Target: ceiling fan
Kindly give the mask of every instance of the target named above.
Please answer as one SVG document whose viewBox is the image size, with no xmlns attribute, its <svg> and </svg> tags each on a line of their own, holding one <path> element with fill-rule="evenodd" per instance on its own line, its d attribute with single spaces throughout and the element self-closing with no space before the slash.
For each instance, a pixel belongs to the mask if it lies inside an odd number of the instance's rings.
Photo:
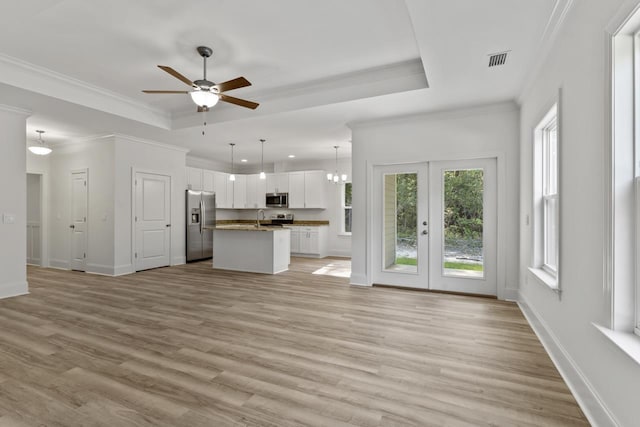
<svg viewBox="0 0 640 427">
<path fill-rule="evenodd" d="M 198 80 L 192 81 L 187 78 L 169 66 L 158 65 L 159 68 L 192 87 L 191 91 L 147 90 L 141 92 L 152 94 L 189 94 L 196 105 L 198 105 L 197 112 L 205 112 L 215 105 L 219 100 L 225 102 L 252 109 L 256 109 L 260 104 L 254 102 L 229 96 L 224 93 L 228 91 L 252 85 L 246 78 L 240 77 L 218 84 L 207 80 L 207 74 L 206 61 L 212 54 L 212 49 L 204 46 L 198 46 L 197 50 L 204 62 L 204 75 L 202 80 Z"/>
</svg>

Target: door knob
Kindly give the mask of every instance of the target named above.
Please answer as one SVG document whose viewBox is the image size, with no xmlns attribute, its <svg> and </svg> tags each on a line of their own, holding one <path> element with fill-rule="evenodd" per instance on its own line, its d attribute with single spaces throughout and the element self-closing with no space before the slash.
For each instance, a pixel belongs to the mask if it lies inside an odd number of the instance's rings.
<svg viewBox="0 0 640 427">
<path fill-rule="evenodd" d="M 425 226 L 427 225 L 427 221 L 423 221 L 422 225 L 423 223 L 423 226 Z"/>
<path fill-rule="evenodd" d="M 75 227 L 75 225 L 70 225 L 69 228 L 74 229 Z"/>
<path fill-rule="evenodd" d="M 428 231 L 427 230 L 423 230 L 422 233 L 423 235 L 427 235 L 428 233 Z"/>
<path fill-rule="evenodd" d="M 171 224 L 166 224 L 166 227 L 171 227 Z"/>
</svg>

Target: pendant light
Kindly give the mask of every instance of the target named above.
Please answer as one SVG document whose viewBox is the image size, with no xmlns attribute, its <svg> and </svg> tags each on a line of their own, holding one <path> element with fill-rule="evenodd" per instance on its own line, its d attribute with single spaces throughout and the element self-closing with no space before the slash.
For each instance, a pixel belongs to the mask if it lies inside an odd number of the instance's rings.
<svg viewBox="0 0 640 427">
<path fill-rule="evenodd" d="M 28 148 L 31 152 L 37 155 L 47 155 L 51 153 L 52 149 L 48 146 L 42 138 L 42 134 L 46 132 L 43 130 L 35 130 L 39 135 L 38 140 L 30 144 Z"/>
<path fill-rule="evenodd" d="M 266 179 L 266 175 L 264 171 L 264 143 L 267 141 L 264 139 L 260 139 L 262 151 L 261 149 L 261 171 L 259 175 L 259 179 L 263 180 Z"/>
<path fill-rule="evenodd" d="M 335 184 L 341 183 L 345 183 L 347 180 L 347 174 L 339 174 L 338 171 L 338 150 L 339 146 L 334 146 L 335 152 L 336 150 L 335 164 L 336 166 L 335 173 L 328 173 L 327 176 L 327 180 Z"/>
<path fill-rule="evenodd" d="M 231 147 L 231 173 L 229 177 L 230 182 L 231 181 L 235 181 L 236 179 L 234 172 L 234 146 L 237 144 L 233 143 L 229 143 L 229 144 Z"/>
</svg>

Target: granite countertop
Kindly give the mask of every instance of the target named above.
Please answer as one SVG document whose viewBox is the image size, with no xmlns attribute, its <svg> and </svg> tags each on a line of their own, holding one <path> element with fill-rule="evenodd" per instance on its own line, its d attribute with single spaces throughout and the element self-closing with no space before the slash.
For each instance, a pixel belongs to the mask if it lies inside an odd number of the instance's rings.
<svg viewBox="0 0 640 427">
<path fill-rule="evenodd" d="M 324 226 L 329 225 L 329 220 L 294 220 L 292 224 L 284 224 L 284 226 Z M 217 227 L 231 225 L 253 225 L 257 222 L 254 220 L 217 220 Z M 271 224 L 271 220 L 263 220 L 259 222 L 263 225 L 267 225 Z"/>
<path fill-rule="evenodd" d="M 203 228 L 210 230 L 222 230 L 245 231 L 270 232 L 287 229 L 283 227 L 270 227 L 266 225 L 262 225 L 261 227 L 256 227 L 255 224 L 240 224 L 237 223 L 233 224 L 219 224 L 214 227 L 212 226 L 207 226 Z"/>
</svg>

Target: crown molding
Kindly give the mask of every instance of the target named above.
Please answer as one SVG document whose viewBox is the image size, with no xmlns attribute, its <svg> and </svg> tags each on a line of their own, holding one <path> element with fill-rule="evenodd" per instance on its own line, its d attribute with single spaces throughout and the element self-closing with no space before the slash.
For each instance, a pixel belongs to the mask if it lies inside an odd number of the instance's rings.
<svg viewBox="0 0 640 427">
<path fill-rule="evenodd" d="M 185 148 L 169 144 L 162 143 L 155 141 L 117 133 L 112 133 L 114 134 L 107 135 L 115 138 L 125 140 L 129 142 L 139 143 L 153 146 L 159 148 L 176 151 L 184 153 L 188 153 L 192 150 Z"/>
<path fill-rule="evenodd" d="M 12 106 L 4 104 L 0 104 L 0 111 L 3 112 L 13 113 L 28 116 L 32 115 L 32 111 L 30 110 Z"/>
<path fill-rule="evenodd" d="M 556 0 L 552 11 L 549 17 L 539 44 L 539 48 L 535 57 L 535 61 L 525 79 L 519 95 L 516 101 L 521 104 L 532 88 L 544 65 L 555 43 L 560 30 L 566 20 L 568 14 L 574 4 L 574 0 Z"/>
<path fill-rule="evenodd" d="M 367 128 L 378 126 L 398 124 L 406 122 L 419 120 L 428 121 L 454 119 L 471 116 L 504 112 L 515 112 L 519 111 L 519 106 L 512 100 L 499 102 L 444 110 L 416 113 L 371 120 L 354 121 L 346 124 L 351 129 Z"/>
<path fill-rule="evenodd" d="M 165 111 L 122 95 L 52 70 L 0 53 L 0 82 L 29 91 L 59 99 L 65 101 L 141 122 L 153 126 L 169 130 L 171 126 L 171 115 Z"/>
</svg>

